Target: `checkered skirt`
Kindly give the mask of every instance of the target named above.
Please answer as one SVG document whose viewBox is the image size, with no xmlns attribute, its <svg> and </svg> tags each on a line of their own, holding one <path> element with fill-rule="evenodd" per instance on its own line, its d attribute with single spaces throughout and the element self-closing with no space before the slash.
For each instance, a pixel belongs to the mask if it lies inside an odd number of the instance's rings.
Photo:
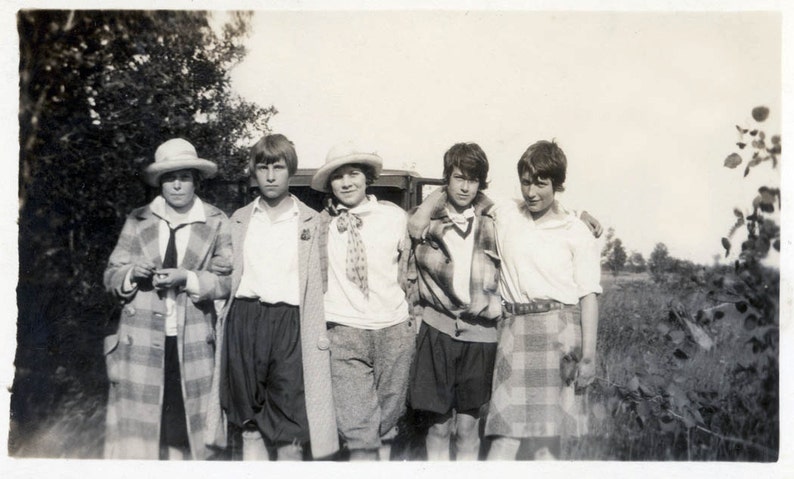
<svg viewBox="0 0 794 479">
<path fill-rule="evenodd" d="M 564 354 L 576 351 L 581 358 L 582 339 L 580 310 L 578 306 L 566 306 L 562 309 L 524 315 L 506 315 L 500 326 L 491 400 L 484 434 L 517 437 L 579 436 L 587 433 L 586 396 L 575 392 L 574 385 L 566 386 L 561 379 L 560 364 Z"/>
</svg>

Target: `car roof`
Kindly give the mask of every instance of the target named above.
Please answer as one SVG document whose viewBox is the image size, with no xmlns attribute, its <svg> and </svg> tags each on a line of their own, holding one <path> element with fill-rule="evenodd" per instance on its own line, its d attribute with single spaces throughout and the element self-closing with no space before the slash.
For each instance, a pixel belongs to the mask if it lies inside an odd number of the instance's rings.
<svg viewBox="0 0 794 479">
<path fill-rule="evenodd" d="M 421 178 L 421 175 L 414 171 L 398 169 L 383 169 L 380 174 L 378 179 L 373 183 L 373 186 L 394 187 L 405 189 L 409 188 L 409 178 Z M 290 180 L 291 187 L 309 187 L 311 184 L 311 180 L 318 168 L 299 168 Z M 251 186 L 256 186 L 255 178 L 251 178 Z"/>
</svg>

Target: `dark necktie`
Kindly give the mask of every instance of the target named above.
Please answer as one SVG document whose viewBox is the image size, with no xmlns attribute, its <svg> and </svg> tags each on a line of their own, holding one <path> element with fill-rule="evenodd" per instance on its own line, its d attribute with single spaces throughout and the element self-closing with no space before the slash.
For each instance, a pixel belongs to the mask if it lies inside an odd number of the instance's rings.
<svg viewBox="0 0 794 479">
<path fill-rule="evenodd" d="M 176 231 L 183 227 L 188 225 L 190 223 L 183 223 L 174 228 L 169 225 L 169 239 L 167 245 L 162 267 L 165 268 L 176 268 L 178 263 L 177 258 L 177 254 L 175 242 L 175 235 Z"/>
</svg>

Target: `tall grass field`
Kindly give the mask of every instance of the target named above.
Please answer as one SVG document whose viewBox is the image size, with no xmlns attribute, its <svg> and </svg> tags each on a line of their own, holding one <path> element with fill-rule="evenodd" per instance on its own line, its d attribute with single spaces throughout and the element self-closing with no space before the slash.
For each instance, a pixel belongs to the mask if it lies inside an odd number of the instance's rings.
<svg viewBox="0 0 794 479">
<path fill-rule="evenodd" d="M 670 275 L 656 282 L 645 273 L 603 274 L 604 293 L 599 297 L 598 378 L 589 389 L 590 435 L 563 441 L 566 460 L 604 460 L 775 461 L 779 444 L 778 413 L 778 359 L 777 324 L 763 325 L 753 307 L 725 293 L 732 275 L 703 269 L 697 275 Z M 37 305 L 19 332 L 13 393 L 9 454 L 19 457 L 101 458 L 107 385 L 101 347 L 105 319 L 104 305 L 63 310 L 50 307 L 58 301 L 39 291 Z M 423 458 L 421 428 L 408 423 L 408 432 L 402 436 L 408 445 L 396 459 L 415 460 Z M 20 289 L 20 302 L 26 298 Z"/>
</svg>

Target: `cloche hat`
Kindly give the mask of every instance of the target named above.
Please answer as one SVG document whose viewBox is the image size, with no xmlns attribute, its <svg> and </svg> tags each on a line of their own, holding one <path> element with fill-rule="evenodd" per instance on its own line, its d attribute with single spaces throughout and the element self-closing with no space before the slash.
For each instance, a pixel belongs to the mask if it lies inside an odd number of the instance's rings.
<svg viewBox="0 0 794 479">
<path fill-rule="evenodd" d="M 175 138 L 165 142 L 158 147 L 155 153 L 155 161 L 144 169 L 144 176 L 146 183 L 152 186 L 159 186 L 159 178 L 165 173 L 185 169 L 194 169 L 198 170 L 203 178 L 211 178 L 217 173 L 218 167 L 214 162 L 204 159 L 198 157 L 195 147 L 189 142 L 181 138 Z"/>
<path fill-rule="evenodd" d="M 383 163 L 381 158 L 376 152 L 361 148 L 352 141 L 348 141 L 336 145 L 331 148 L 327 154 L 325 164 L 318 169 L 311 181 L 311 188 L 318 191 L 324 192 L 328 192 L 328 177 L 338 168 L 347 164 L 365 164 L 370 166 L 374 169 L 375 177 L 379 176 Z"/>
</svg>

